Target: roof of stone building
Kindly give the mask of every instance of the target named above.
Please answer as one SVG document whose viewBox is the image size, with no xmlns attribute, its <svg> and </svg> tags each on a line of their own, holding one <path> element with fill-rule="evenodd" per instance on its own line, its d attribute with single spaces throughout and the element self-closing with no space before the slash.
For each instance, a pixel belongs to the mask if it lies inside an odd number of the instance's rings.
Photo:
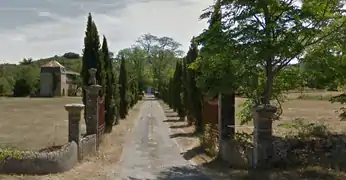
<svg viewBox="0 0 346 180">
<path fill-rule="evenodd" d="M 76 75 L 80 75 L 81 74 L 73 71 L 68 71 L 67 69 L 66 74 Z"/>
<path fill-rule="evenodd" d="M 60 64 L 60 63 L 55 60 L 52 60 L 47 63 L 41 66 L 42 67 L 57 67 L 64 68 L 64 66 Z"/>
<path fill-rule="evenodd" d="M 64 73 L 72 75 L 80 75 L 80 73 L 69 70 L 68 70 L 62 65 L 57 61 L 56 60 L 52 60 L 47 63 L 41 66 L 42 69 L 42 67 L 55 68 L 60 68 L 60 72 L 61 71 Z"/>
</svg>

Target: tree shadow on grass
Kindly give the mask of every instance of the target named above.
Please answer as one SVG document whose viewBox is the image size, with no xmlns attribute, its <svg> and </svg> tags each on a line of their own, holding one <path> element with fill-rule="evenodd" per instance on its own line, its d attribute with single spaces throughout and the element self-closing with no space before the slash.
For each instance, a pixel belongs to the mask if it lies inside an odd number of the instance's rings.
<svg viewBox="0 0 346 180">
<path fill-rule="evenodd" d="M 184 124 L 186 125 L 175 125 L 168 127 L 172 129 L 176 129 L 189 127 L 192 125 Z"/>
<path fill-rule="evenodd" d="M 183 122 L 186 120 L 182 119 L 166 119 L 168 120 L 163 120 L 163 122 Z"/>
<path fill-rule="evenodd" d="M 172 134 L 171 133 L 170 138 L 185 137 L 194 137 L 198 134 L 194 132 L 195 133 L 178 133 Z"/>
<path fill-rule="evenodd" d="M 168 113 L 173 113 L 176 112 L 172 109 L 166 106 L 163 106 L 164 111 Z"/>
<path fill-rule="evenodd" d="M 193 166 L 174 166 L 159 172 L 157 179 L 158 180 L 213 180 L 207 176 L 197 168 Z"/>
<path fill-rule="evenodd" d="M 162 106 L 165 114 L 176 114 L 176 112 L 172 109 L 168 107 Z"/>
<path fill-rule="evenodd" d="M 196 146 L 188 150 L 183 153 L 181 153 L 184 159 L 186 160 L 190 160 L 195 157 L 201 154 L 205 153 L 205 152 L 202 146 Z"/>
<path fill-rule="evenodd" d="M 137 178 L 133 177 L 130 176 L 125 179 L 121 179 L 124 180 L 152 180 L 150 179 Z"/>
<path fill-rule="evenodd" d="M 168 118 L 177 117 L 178 117 L 177 114 L 173 113 L 175 114 L 170 113 L 169 115 L 167 112 L 165 116 Z"/>
<path fill-rule="evenodd" d="M 158 99 L 154 97 L 146 97 L 142 99 L 144 100 L 142 101 L 156 101 Z"/>
</svg>

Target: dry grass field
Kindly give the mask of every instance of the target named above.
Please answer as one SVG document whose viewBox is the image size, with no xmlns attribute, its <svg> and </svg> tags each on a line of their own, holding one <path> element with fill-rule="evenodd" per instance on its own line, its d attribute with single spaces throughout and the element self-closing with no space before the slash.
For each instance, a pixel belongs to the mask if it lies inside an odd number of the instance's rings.
<svg viewBox="0 0 346 180">
<path fill-rule="evenodd" d="M 0 147 L 13 147 L 25 150 L 38 150 L 49 146 L 67 143 L 68 133 L 67 111 L 64 110 L 64 105 L 70 103 L 81 103 L 81 98 L 77 97 L 66 97 L 64 98 L 0 98 Z M 299 100 L 295 98 L 301 93 L 290 93 L 288 96 L 292 99 L 283 104 L 283 108 L 284 112 L 280 120 L 274 123 L 274 127 L 276 132 L 281 130 L 276 126 L 283 123 L 288 123 L 297 118 L 303 118 L 304 120 L 322 123 L 326 125 L 331 129 L 340 132 L 346 132 L 346 123 L 339 120 L 337 111 L 343 105 L 337 104 L 331 104 L 330 102 L 323 100 Z M 330 95 L 331 93 L 336 96 L 337 92 L 311 92 L 303 94 L 309 96 Z M 252 123 L 250 122 L 248 126 L 236 128 L 239 130 L 252 131 Z M 241 98 L 237 98 L 236 104 L 239 105 L 245 100 Z M 237 107 L 236 111 L 239 112 L 241 108 Z M 84 122 L 82 121 L 82 128 L 84 128 Z"/>
<path fill-rule="evenodd" d="M 106 171 L 107 172 L 113 171 L 115 167 L 119 161 L 121 157 L 124 143 L 125 143 L 126 137 L 132 130 L 134 124 L 138 122 L 140 113 L 140 109 L 143 101 L 139 101 L 131 110 L 130 108 L 129 114 L 124 120 L 120 120 L 119 124 L 113 127 L 112 132 L 104 136 L 103 141 L 100 146 L 100 148 L 96 156 L 92 156 L 85 159 L 83 163 L 79 163 L 71 170 L 63 173 L 43 175 L 41 176 L 33 176 L 11 175 L 0 175 L 0 180 L 4 179 L 9 180 L 73 180 L 96 179 L 108 179 Z M 63 106 L 66 102 L 70 103 L 76 102 L 80 102 L 80 98 L 60 98 L 50 99 L 50 103 L 55 105 L 56 107 L 60 107 L 59 103 Z M 64 131 L 60 131 L 65 135 L 61 136 L 60 141 L 64 143 L 67 141 L 67 123 Z M 67 114 L 62 107 L 61 116 L 66 118 Z M 49 142 L 48 140 L 44 141 L 44 138 L 41 138 L 42 142 Z M 54 116 L 58 116 L 56 112 Z M 33 144 L 37 144 L 37 142 L 33 142 Z M 49 126 L 47 123 L 44 125 Z M 32 147 L 29 144 L 28 147 Z"/>
<path fill-rule="evenodd" d="M 332 97 L 338 95 L 339 95 L 343 92 L 335 91 L 310 91 L 306 92 L 302 92 L 304 93 L 298 92 L 292 92 L 286 95 L 287 98 L 290 99 L 302 99 L 319 100 L 328 100 Z"/>
<path fill-rule="evenodd" d="M 74 103 L 81 103 L 81 97 L 47 98 L 0 98 L 0 147 L 11 147 L 23 150 L 39 150 L 49 146 L 66 144 L 68 140 L 68 123 L 67 119 L 68 115 L 64 107 L 65 104 Z M 85 131 L 84 121 L 81 120 L 83 131 Z"/>
<path fill-rule="evenodd" d="M 313 97 L 309 100 L 296 99 L 302 94 L 298 93 L 292 93 L 288 94 L 289 100 L 288 100 L 282 104 L 283 112 L 281 116 L 280 120 L 274 122 L 274 134 L 281 130 L 278 126 L 280 124 L 293 122 L 296 119 L 301 119 L 307 122 L 312 122 L 322 124 L 327 126 L 329 130 L 339 132 L 346 132 L 346 121 L 340 121 L 340 118 L 338 117 L 339 113 L 337 111 L 344 106 L 338 103 L 333 103 L 333 104 L 326 100 L 322 100 L 314 99 L 314 97 L 323 96 L 323 97 L 330 96 L 334 96 L 340 94 L 340 92 L 309 92 L 307 93 L 303 93 L 303 96 L 308 97 Z M 241 109 L 239 106 L 246 100 L 242 98 L 237 98 L 236 101 L 237 106 L 236 109 L 237 114 Z M 238 129 L 243 129 L 247 131 L 246 129 L 251 129 L 252 123 L 251 121 L 247 126 L 242 127 L 238 127 Z"/>
</svg>

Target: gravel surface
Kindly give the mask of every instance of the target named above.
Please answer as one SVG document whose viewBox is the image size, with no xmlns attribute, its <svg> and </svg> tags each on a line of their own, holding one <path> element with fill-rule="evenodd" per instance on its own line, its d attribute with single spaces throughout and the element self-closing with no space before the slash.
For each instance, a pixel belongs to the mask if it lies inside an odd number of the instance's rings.
<svg viewBox="0 0 346 180">
<path fill-rule="evenodd" d="M 191 165 L 181 156 L 180 151 L 176 144 L 169 136 L 169 129 L 166 124 L 163 123 L 165 116 L 162 108 L 157 101 L 152 98 L 154 97 L 147 97 L 141 108 L 140 119 L 135 126 L 131 134 L 128 138 L 124 146 L 122 159 L 118 165 L 108 172 L 107 179 L 122 180 L 212 180 L 205 175 L 194 166 Z"/>
</svg>

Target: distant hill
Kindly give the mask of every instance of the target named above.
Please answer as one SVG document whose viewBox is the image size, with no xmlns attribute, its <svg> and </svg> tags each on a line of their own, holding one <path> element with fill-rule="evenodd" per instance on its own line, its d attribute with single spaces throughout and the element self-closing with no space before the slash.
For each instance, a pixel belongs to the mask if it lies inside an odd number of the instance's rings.
<svg viewBox="0 0 346 180">
<path fill-rule="evenodd" d="M 35 62 L 33 63 L 40 67 L 41 66 L 47 63 L 52 60 L 58 61 L 61 65 L 62 65 L 68 70 L 76 72 L 80 72 L 81 65 L 82 59 L 80 58 L 68 58 L 56 56 L 54 57 L 47 58 L 43 59 L 40 59 L 32 62 Z"/>
<path fill-rule="evenodd" d="M 68 70 L 76 72 L 80 72 L 81 64 L 81 57 L 77 58 L 68 58 L 61 56 L 53 56 L 55 57 L 44 58 L 36 60 L 28 59 L 21 61 L 19 65 L 6 63 L 4 64 L 0 64 L 0 69 L 3 73 L 8 74 L 5 72 L 10 72 L 14 73 L 22 67 L 22 66 L 27 65 L 31 65 L 38 68 L 52 60 L 58 61 L 61 64 Z"/>
</svg>

